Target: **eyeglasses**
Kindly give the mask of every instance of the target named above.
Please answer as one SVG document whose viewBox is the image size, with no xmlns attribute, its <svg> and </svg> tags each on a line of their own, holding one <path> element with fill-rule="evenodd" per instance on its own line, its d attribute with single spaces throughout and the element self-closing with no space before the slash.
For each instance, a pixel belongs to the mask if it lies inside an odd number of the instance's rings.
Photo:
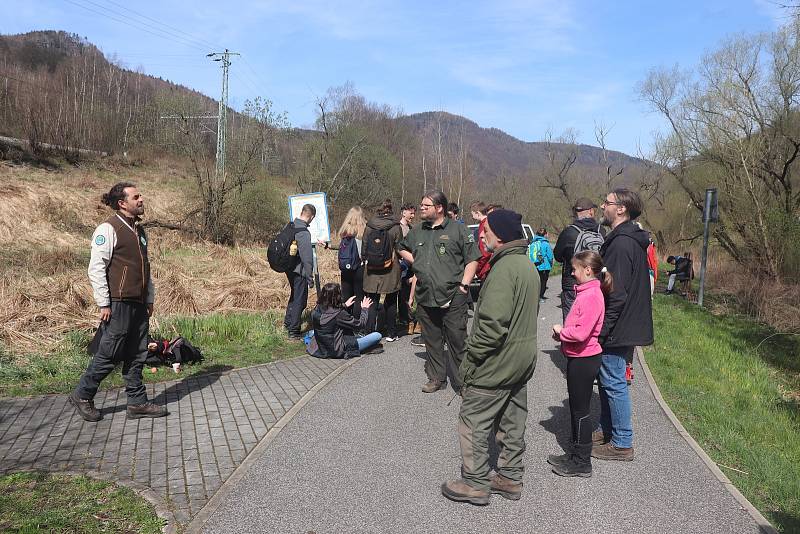
<svg viewBox="0 0 800 534">
<path fill-rule="evenodd" d="M 427 204 L 421 203 L 420 206 L 421 209 L 425 209 L 434 207 L 434 204 Z"/>
<path fill-rule="evenodd" d="M 622 205 L 621 203 L 617 202 L 609 201 L 606 199 L 605 199 L 601 202 L 601 206 L 610 205 Z"/>
</svg>

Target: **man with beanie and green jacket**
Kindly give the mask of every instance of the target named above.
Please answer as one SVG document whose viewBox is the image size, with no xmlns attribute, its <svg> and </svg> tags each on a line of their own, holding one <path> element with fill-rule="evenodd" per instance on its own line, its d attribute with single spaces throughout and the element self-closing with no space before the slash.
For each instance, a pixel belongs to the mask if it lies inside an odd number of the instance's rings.
<svg viewBox="0 0 800 534">
<path fill-rule="evenodd" d="M 475 310 L 473 327 L 467 343 L 467 353 L 459 369 L 463 385 L 458 427 L 462 458 L 462 478 L 443 483 L 441 489 L 444 496 L 452 500 L 479 505 L 488 505 L 491 492 L 512 500 L 521 499 L 524 468 L 522 459 L 525 448 L 524 436 L 527 416 L 527 384 L 534 372 L 537 353 L 537 320 L 539 305 L 540 280 L 528 257 L 528 243 L 522 231 L 520 215 L 510 210 L 499 209 L 488 214 L 484 236 L 487 249 L 491 251 L 491 269 L 482 289 Z M 496 431 L 495 437 L 499 450 L 497 475 L 490 478 L 488 437 L 491 431 Z"/>
</svg>

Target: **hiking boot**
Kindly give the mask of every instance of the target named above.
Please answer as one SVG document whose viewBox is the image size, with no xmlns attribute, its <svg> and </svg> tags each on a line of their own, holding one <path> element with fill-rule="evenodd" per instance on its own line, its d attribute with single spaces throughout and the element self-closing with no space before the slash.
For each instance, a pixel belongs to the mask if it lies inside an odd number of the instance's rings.
<svg viewBox="0 0 800 534">
<path fill-rule="evenodd" d="M 551 465 L 556 466 L 564 464 L 569 461 L 572 454 L 571 452 L 567 452 L 561 455 L 556 455 L 552 454 L 547 456 L 547 462 Z"/>
<path fill-rule="evenodd" d="M 423 340 L 421 335 L 416 337 L 411 340 L 411 345 L 423 347 L 425 347 L 425 344 Z"/>
<path fill-rule="evenodd" d="M 602 430 L 597 430 L 592 433 L 591 437 L 592 443 L 598 445 L 602 445 L 610 441 L 610 437 L 607 438 Z"/>
<path fill-rule="evenodd" d="M 627 363 L 626 366 L 625 376 L 627 384 L 627 385 L 631 385 L 634 375 L 632 365 L 633 364 Z"/>
<path fill-rule="evenodd" d="M 449 499 L 458 502 L 467 502 L 474 505 L 488 505 L 490 501 L 490 492 L 486 490 L 482 490 L 476 489 L 467 484 L 463 479 L 458 479 L 445 482 L 441 487 L 442 494 Z"/>
<path fill-rule="evenodd" d="M 523 483 L 521 482 L 514 481 L 498 473 L 490 478 L 490 491 L 491 493 L 500 495 L 505 498 L 511 500 L 518 500 L 521 498 L 521 494 L 523 487 Z"/>
<path fill-rule="evenodd" d="M 145 402 L 147 403 L 136 405 L 127 405 L 127 418 L 131 419 L 146 418 L 160 418 L 168 415 L 168 411 L 165 407 L 156 405 L 151 402 Z"/>
<path fill-rule="evenodd" d="M 573 444 L 573 452 L 570 456 L 569 460 L 553 467 L 552 470 L 555 474 L 566 477 L 571 477 L 575 476 L 584 477 L 591 477 L 592 472 L 591 459 L 591 455 L 593 447 L 592 443 L 580 444 Z"/>
<path fill-rule="evenodd" d="M 592 449 L 591 456 L 598 459 L 605 460 L 632 461 L 634 458 L 634 448 L 618 448 L 609 442 L 601 445 L 594 445 Z"/>
<path fill-rule="evenodd" d="M 430 379 L 420 390 L 424 393 L 432 393 L 446 388 L 447 382 L 434 379 Z"/>
<path fill-rule="evenodd" d="M 76 409 L 78 413 L 85 421 L 94 422 L 102 420 L 103 416 L 96 408 L 92 399 L 87 400 L 79 398 L 73 391 L 67 398 L 67 399 Z"/>
</svg>

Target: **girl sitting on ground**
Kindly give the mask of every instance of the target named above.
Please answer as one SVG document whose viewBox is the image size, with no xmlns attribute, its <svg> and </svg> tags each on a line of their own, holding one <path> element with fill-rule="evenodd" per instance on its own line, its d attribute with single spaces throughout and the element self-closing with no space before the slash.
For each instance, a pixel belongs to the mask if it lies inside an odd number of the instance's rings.
<svg viewBox="0 0 800 534">
<path fill-rule="evenodd" d="M 319 293 L 317 306 L 312 312 L 311 317 L 313 328 L 313 336 L 307 348 L 307 352 L 312 356 L 320 358 L 327 358 L 344 359 L 356 357 L 378 344 L 382 335 L 378 332 L 373 332 L 357 339 L 354 332 L 362 329 L 367 325 L 369 309 L 373 302 L 370 298 L 364 297 L 361 302 L 360 315 L 358 319 L 354 318 L 348 310 L 355 303 L 356 297 L 352 295 L 343 305 L 341 295 L 341 286 L 336 283 L 329 283 L 324 285 Z M 375 349 L 369 353 L 375 353 Z"/>
<path fill-rule="evenodd" d="M 613 289 L 613 277 L 604 265 L 601 255 L 594 251 L 582 251 L 573 256 L 571 263 L 574 276 L 578 283 L 575 287 L 576 299 L 565 320 L 564 325 L 553 325 L 553 338 L 561 343 L 561 350 L 567 360 L 567 378 L 572 434 L 572 448 L 563 455 L 550 455 L 547 460 L 553 467 L 552 471 L 561 476 L 575 476 L 590 477 L 592 471 L 591 460 L 593 427 L 590 418 L 590 406 L 593 384 L 600 368 L 602 350 L 598 340 L 604 321 L 605 303 L 604 296 L 610 294 Z"/>
</svg>

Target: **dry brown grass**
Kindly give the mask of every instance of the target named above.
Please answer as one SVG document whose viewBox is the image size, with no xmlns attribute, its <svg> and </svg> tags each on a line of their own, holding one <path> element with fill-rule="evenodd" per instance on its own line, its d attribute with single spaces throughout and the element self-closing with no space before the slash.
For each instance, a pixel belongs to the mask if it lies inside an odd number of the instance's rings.
<svg viewBox="0 0 800 534">
<path fill-rule="evenodd" d="M 772 278 L 766 278 L 762 275 L 745 270 L 720 253 L 710 256 L 707 277 L 707 286 L 714 296 L 711 300 L 712 310 L 721 313 L 732 311 L 746 315 L 781 332 L 800 332 L 800 284 L 788 284 Z M 699 264 L 696 272 L 699 277 Z"/>
<path fill-rule="evenodd" d="M 110 214 L 99 201 L 99 196 L 118 180 L 130 180 L 137 183 L 145 196 L 147 219 L 174 220 L 186 207 L 185 191 L 192 185 L 172 163 L 168 162 L 147 170 L 117 165 L 113 168 L 71 169 L 56 172 L 0 163 L 0 254 L 2 269 L 0 276 L 0 343 L 17 353 L 54 351 L 67 332 L 79 329 L 89 329 L 96 324 L 98 314 L 86 273 L 91 231 Z M 149 231 L 151 261 L 156 289 L 155 320 L 172 315 L 188 315 L 234 311 L 259 311 L 284 308 L 288 293 L 286 277 L 269 269 L 263 248 L 230 248 L 202 242 L 179 232 L 154 228 Z M 320 271 L 338 274 L 335 253 L 321 252 Z"/>
</svg>

